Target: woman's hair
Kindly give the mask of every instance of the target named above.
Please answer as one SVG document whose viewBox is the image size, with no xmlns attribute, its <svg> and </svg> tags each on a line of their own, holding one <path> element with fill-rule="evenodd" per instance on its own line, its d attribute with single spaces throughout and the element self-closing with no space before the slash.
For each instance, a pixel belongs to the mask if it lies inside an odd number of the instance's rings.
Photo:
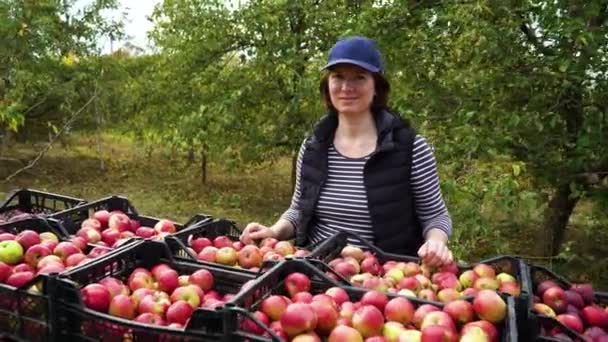
<svg viewBox="0 0 608 342">
<path fill-rule="evenodd" d="M 390 85 L 387 79 L 380 73 L 370 73 L 373 75 L 375 92 L 371 105 L 371 112 L 375 114 L 383 110 L 388 110 L 388 98 L 390 90 Z M 321 78 L 319 89 L 324 103 L 327 109 L 333 113 L 337 113 L 337 109 L 333 106 L 329 92 L 329 80 L 330 70 Z"/>
</svg>

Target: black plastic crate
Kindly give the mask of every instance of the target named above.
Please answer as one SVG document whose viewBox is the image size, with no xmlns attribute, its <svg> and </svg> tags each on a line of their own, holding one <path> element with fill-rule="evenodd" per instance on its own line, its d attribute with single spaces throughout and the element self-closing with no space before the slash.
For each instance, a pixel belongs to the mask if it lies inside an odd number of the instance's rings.
<svg viewBox="0 0 608 342">
<path fill-rule="evenodd" d="M 62 227 L 68 234 L 72 235 L 76 234 L 81 227 L 83 221 L 92 216 L 95 211 L 102 210 L 112 211 L 119 210 L 123 212 L 130 218 L 139 222 L 141 226 L 146 226 L 152 228 L 161 219 L 154 217 L 139 214 L 137 210 L 127 198 L 119 196 L 111 196 L 81 205 L 71 209 L 51 216 L 51 222 Z M 184 225 L 171 220 L 174 224 L 177 231 L 183 229 Z"/>
<path fill-rule="evenodd" d="M 530 282 L 529 292 L 531 293 L 529 300 L 530 317 L 528 326 L 533 336 L 536 336 L 536 341 L 548 341 L 563 342 L 566 340 L 555 337 L 542 335 L 542 326 L 549 327 L 558 330 L 573 340 L 585 341 L 584 337 L 575 331 L 567 327 L 557 320 L 553 318 L 533 312 L 534 297 L 536 293 L 536 289 L 539 284 L 544 281 L 549 280 L 554 282 L 564 290 L 568 290 L 573 284 L 567 279 L 543 266 L 530 264 L 528 265 Z M 608 293 L 594 290 L 594 303 L 599 304 L 603 307 L 608 307 Z"/>
<path fill-rule="evenodd" d="M 191 218 L 184 224 L 184 228 L 188 228 L 197 225 L 203 224 L 213 220 L 213 216 L 207 214 L 201 213 L 197 214 L 196 214 Z"/>
<path fill-rule="evenodd" d="M 166 263 L 180 273 L 188 273 L 204 268 L 210 271 L 214 276 L 214 289 L 221 293 L 237 293 L 243 284 L 254 278 L 237 272 L 232 272 L 190 263 L 178 262 L 173 258 L 165 243 L 156 241 L 140 240 L 130 246 L 117 250 L 90 263 L 85 267 L 62 275 L 57 282 L 57 335 L 60 340 L 97 341 L 97 340 L 112 341 L 217 341 L 224 339 L 223 326 L 223 309 L 211 310 L 197 307 L 185 329 L 174 329 L 162 326 L 143 324 L 113 316 L 86 308 L 80 295 L 80 288 L 86 284 L 97 282 L 108 276 L 126 279 L 134 268 L 139 267 L 149 268 L 159 263 Z"/>
<path fill-rule="evenodd" d="M 51 284 L 54 280 L 54 276 L 44 275 L 39 275 L 20 288 L 0 283 L 0 338 L 8 338 L 9 340 L 30 341 L 38 341 L 43 342 L 56 340 L 56 334 L 53 312 L 53 303 L 50 296 L 52 295 L 54 286 Z M 31 287 L 35 285 L 35 289 Z"/>
<path fill-rule="evenodd" d="M 202 260 L 198 259 L 197 255 L 189 248 L 190 242 L 192 239 L 204 237 L 213 241 L 214 238 L 220 236 L 227 236 L 233 241 L 239 241 L 241 232 L 234 221 L 223 219 L 214 219 L 202 221 L 190 227 L 185 228 L 164 239 L 172 251 L 174 256 L 179 260 L 192 261 L 213 267 L 217 267 L 228 270 L 234 270 L 235 266 L 228 266 Z M 255 275 L 260 271 L 239 268 L 240 271 Z M 276 264 L 276 262 L 269 261 L 264 263 L 265 266 Z"/>
<path fill-rule="evenodd" d="M 25 214 L 32 214 L 45 216 L 64 211 L 70 209 L 86 202 L 84 199 L 32 189 L 20 189 L 12 192 L 3 203 L 0 204 L 0 222 L 22 218 L 26 218 L 30 216 Z"/>
<path fill-rule="evenodd" d="M 367 291 L 363 289 L 345 285 L 341 282 L 337 282 L 316 271 L 308 261 L 298 260 L 285 260 L 275 266 L 259 278 L 250 286 L 244 289 L 227 304 L 228 309 L 225 328 L 230 337 L 230 341 L 260 341 L 264 342 L 271 341 L 283 341 L 270 328 L 255 318 L 252 314 L 266 297 L 273 294 L 286 295 L 284 281 L 287 275 L 294 272 L 301 272 L 311 277 L 311 294 L 322 293 L 332 287 L 338 286 L 345 289 L 352 301 L 360 299 Z M 518 341 L 518 333 L 516 319 L 515 305 L 512 297 L 507 295 L 501 295 L 507 304 L 508 311 L 506 319 L 499 327 L 501 334 L 501 342 L 513 342 Z M 266 337 L 252 334 L 241 330 L 240 325 L 244 319 L 250 319 L 272 337 Z M 431 304 L 441 308 L 445 304 L 414 298 L 407 298 L 416 307 L 423 304 Z M 389 299 L 399 297 L 396 295 L 387 293 Z"/>
</svg>

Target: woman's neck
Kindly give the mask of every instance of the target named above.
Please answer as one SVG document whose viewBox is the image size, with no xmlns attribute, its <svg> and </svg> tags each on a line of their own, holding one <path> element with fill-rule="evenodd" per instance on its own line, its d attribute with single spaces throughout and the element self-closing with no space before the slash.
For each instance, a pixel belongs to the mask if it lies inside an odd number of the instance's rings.
<svg viewBox="0 0 608 342">
<path fill-rule="evenodd" d="M 336 136 L 347 139 L 354 139 L 356 140 L 368 137 L 375 137 L 377 133 L 376 132 L 375 122 L 371 111 L 366 113 L 362 113 L 358 115 L 346 114 L 338 114 L 339 122 L 336 131 Z"/>
</svg>

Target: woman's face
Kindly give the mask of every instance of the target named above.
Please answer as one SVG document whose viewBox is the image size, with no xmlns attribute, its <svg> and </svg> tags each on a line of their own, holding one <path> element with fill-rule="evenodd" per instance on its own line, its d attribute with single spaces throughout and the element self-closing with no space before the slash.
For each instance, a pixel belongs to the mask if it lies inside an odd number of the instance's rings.
<svg viewBox="0 0 608 342">
<path fill-rule="evenodd" d="M 374 95 L 375 89 L 374 79 L 372 74 L 364 69 L 354 65 L 348 64 L 339 64 L 330 70 L 328 81 L 328 85 L 330 98 L 333 105 L 340 114 L 360 114 L 369 112 Z"/>
</svg>

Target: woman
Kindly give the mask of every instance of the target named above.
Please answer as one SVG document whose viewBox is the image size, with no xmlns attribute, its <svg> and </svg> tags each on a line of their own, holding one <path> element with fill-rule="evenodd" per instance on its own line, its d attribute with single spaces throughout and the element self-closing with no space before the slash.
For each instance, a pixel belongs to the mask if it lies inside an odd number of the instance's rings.
<svg viewBox="0 0 608 342">
<path fill-rule="evenodd" d="M 273 226 L 267 227 L 258 223 L 248 223 L 241 236 L 241 242 L 250 243 L 254 240 L 271 237 L 283 240 L 295 237 L 297 245 L 320 242 L 340 230 L 353 232 L 369 240 L 386 252 L 419 256 L 427 265 L 436 266 L 452 262 L 452 255 L 446 245 L 451 233 L 451 220 L 441 195 L 434 155 L 428 143 L 408 123 L 389 111 L 387 105 L 389 84 L 383 75 L 382 58 L 373 41 L 363 37 L 349 37 L 337 42 L 329 53 L 328 63 L 323 69 L 327 71 L 321 81 L 320 90 L 329 113 L 316 124 L 312 134 L 302 145 L 298 156 L 296 187 L 290 207 Z"/>
</svg>

